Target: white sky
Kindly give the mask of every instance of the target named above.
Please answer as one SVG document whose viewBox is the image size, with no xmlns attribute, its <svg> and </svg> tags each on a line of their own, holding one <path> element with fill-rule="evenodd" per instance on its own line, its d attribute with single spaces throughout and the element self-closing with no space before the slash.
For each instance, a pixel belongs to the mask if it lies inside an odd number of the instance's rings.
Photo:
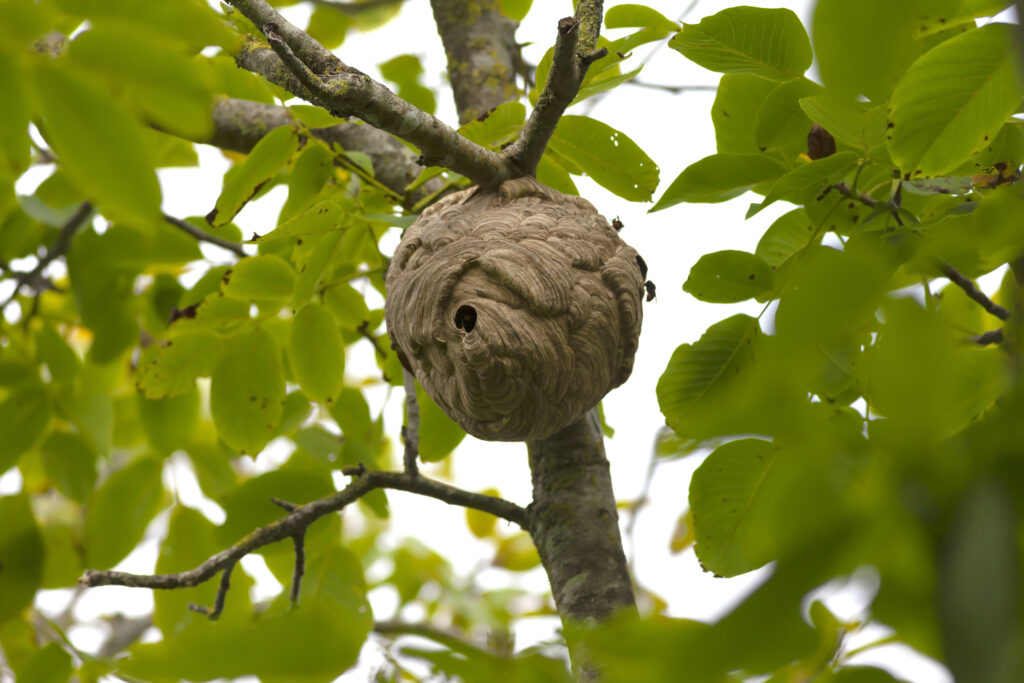
<svg viewBox="0 0 1024 683">
<path fill-rule="evenodd" d="M 700 303 L 681 290 L 691 265 L 704 253 L 730 248 L 752 251 L 762 232 L 790 206 L 780 202 L 745 222 L 747 202 L 742 198 L 721 205 L 686 204 L 648 215 L 649 204 L 636 204 L 620 199 L 586 179 L 575 179 L 581 192 L 608 217 L 620 216 L 626 227 L 621 234 L 644 257 L 659 297 L 645 306 L 643 332 L 632 378 L 604 400 L 605 415 L 617 434 L 606 443 L 618 500 L 633 500 L 641 490 L 657 430 L 664 424 L 653 389 L 671 354 L 680 343 L 695 341 L 709 325 L 737 312 L 759 313 L 756 302 L 726 306 Z M 659 467 L 651 492 L 651 503 L 640 515 L 634 536 L 638 582 L 668 601 L 671 616 L 714 620 L 759 584 L 764 571 L 724 580 L 702 572 L 691 550 L 673 557 L 667 548 L 676 519 L 686 507 L 689 478 L 702 459 L 697 455 Z M 661 181 L 656 199 L 683 168 L 716 150 L 710 110 L 715 93 L 697 91 L 674 95 L 646 88 L 623 86 L 605 98 L 590 114 L 627 134 L 661 166 Z M 402 492 L 389 492 L 392 515 L 388 538 L 414 537 L 449 559 L 459 574 L 475 574 L 482 585 L 495 588 L 510 585 L 508 573 L 486 568 L 494 552 L 488 543 L 474 539 L 465 528 L 464 510 Z M 395 56 L 397 50 L 409 50 L 422 57 L 428 84 L 440 88 L 438 117 L 453 125 L 458 121 L 444 79 L 444 55 L 426 0 L 407 0 L 399 18 L 375 33 L 351 35 L 338 53 L 347 62 L 379 79 L 375 65 Z M 503 496 L 525 506 L 530 502 L 530 476 L 523 444 L 484 443 L 468 436 L 452 457 L 454 483 L 469 490 L 497 487 Z M 176 169 L 161 172 L 165 211 L 174 216 L 203 215 L 214 205 L 227 163 L 216 149 L 199 147 L 204 170 Z M 529 62 L 536 63 L 554 39 L 557 19 L 572 13 L 570 1 L 537 0 L 517 35 Z M 662 45 L 639 77 L 645 82 L 672 85 L 716 85 L 719 76 L 694 65 L 674 51 Z M 900 646 L 886 646 L 857 661 L 881 664 L 913 683 L 952 683 L 946 669 Z M 112 587 L 89 590 L 75 611 L 83 619 L 117 611 L 144 615 L 153 605 L 145 591 Z M 284 199 L 285 188 L 277 188 L 237 217 L 244 234 L 269 232 Z M 552 636 L 558 624 L 554 618 L 526 619 L 517 628 L 517 650 Z M 354 381 L 377 374 L 369 345 L 361 342 L 351 349 L 347 370 Z M 845 617 L 857 617 L 866 601 L 859 586 L 840 592 L 828 605 Z M 382 660 L 376 645 L 367 646 L 359 666 L 338 680 L 365 681 Z M 155 538 L 118 568 L 142 572 L 152 571 L 156 556 Z M 387 433 L 398 443 L 402 393 L 395 391 L 386 402 Z M 726 0 L 700 0 L 686 19 L 689 24 L 739 2 Z M 812 0 L 783 3 L 746 0 L 741 4 L 769 7 L 789 6 L 809 27 Z M 377 618 L 389 618 L 396 599 L 386 588 L 370 593 Z M 547 590 L 546 576 L 538 569 L 511 581 L 536 593 Z M 198 489 L 181 468 L 172 468 L 181 498 L 196 500 Z M 689 0 L 647 2 L 673 20 L 690 4 Z M 71 634 L 77 645 L 89 650 L 103 637 L 98 630 L 81 629 Z M 653 49 L 648 45 L 637 49 L 625 68 L 635 68 Z M 67 600 L 62 592 L 49 592 L 43 606 L 58 607 Z M 289 8 L 287 15 L 302 26 L 307 8 Z M 213 260 L 225 261 L 225 252 L 202 245 Z M 385 402 L 386 391 L 370 393 L 376 407 Z M 261 560 L 242 561 L 247 570 L 258 571 Z M 853 646 L 885 633 L 877 627 Z M 257 590 L 276 589 L 272 577 Z M 585 102 L 568 113 L 584 113 Z M 271 465 L 273 458 L 263 457 L 260 464 Z M 607 33 L 615 38 L 628 30 Z"/>
</svg>

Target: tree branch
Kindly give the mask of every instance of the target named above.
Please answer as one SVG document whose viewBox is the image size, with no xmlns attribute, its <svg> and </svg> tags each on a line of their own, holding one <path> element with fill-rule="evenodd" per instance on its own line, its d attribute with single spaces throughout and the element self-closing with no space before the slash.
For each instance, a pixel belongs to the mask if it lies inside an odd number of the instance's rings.
<svg viewBox="0 0 1024 683">
<path fill-rule="evenodd" d="M 194 569 L 172 574 L 141 575 L 115 571 L 87 570 L 78 582 L 85 586 L 117 585 L 158 589 L 173 589 L 198 586 L 224 570 L 217 600 L 212 610 L 198 609 L 213 618 L 223 609 L 223 594 L 228 590 L 230 570 L 241 558 L 257 549 L 278 541 L 302 535 L 309 526 L 319 518 L 342 509 L 375 489 L 392 489 L 415 493 L 451 504 L 483 511 L 527 528 L 527 511 L 511 502 L 500 498 L 471 492 L 416 474 L 365 469 L 360 466 L 343 470 L 344 474 L 354 477 L 353 481 L 339 492 L 297 507 L 285 517 L 252 532 L 236 544 L 216 554 Z M 298 560 L 293 590 L 301 578 Z"/>
<path fill-rule="evenodd" d="M 210 234 L 185 221 L 166 214 L 163 215 L 165 221 L 190 235 L 199 241 L 210 243 L 230 251 L 241 258 L 247 255 L 240 245 L 225 240 Z"/>
<path fill-rule="evenodd" d="M 291 50 L 305 68 L 297 68 L 301 77 L 288 67 L 274 50 L 255 40 L 245 41 L 235 57 L 239 66 L 260 74 L 298 96 L 325 107 L 337 116 L 356 116 L 376 127 L 416 145 L 422 153 L 424 165 L 439 165 L 450 169 L 481 185 L 496 185 L 512 177 L 513 169 L 493 152 L 459 135 L 457 131 L 400 98 L 387 88 L 333 56 L 308 35 L 289 23 L 263 0 L 228 0 L 257 26 L 275 26 L 274 31 Z M 306 69 L 320 79 L 318 84 L 310 80 Z M 316 43 L 319 51 L 310 48 L 309 43 Z M 325 52 L 330 58 L 322 57 L 320 51 Z"/>
<path fill-rule="evenodd" d="M 415 476 L 418 472 L 418 466 L 417 462 L 418 454 L 420 413 L 416 394 L 415 377 L 409 370 L 403 368 L 403 382 L 406 395 L 406 423 L 403 427 L 402 432 L 404 444 L 404 464 L 405 472 Z"/>
<path fill-rule="evenodd" d="M 955 269 L 953 266 L 947 263 L 942 263 L 940 267 L 941 272 L 951 281 L 958 286 L 973 300 L 983 307 L 987 312 L 1001 320 L 1006 321 L 1010 318 L 1010 314 L 1008 310 L 1001 306 L 995 303 L 968 278 Z"/>
<path fill-rule="evenodd" d="M 514 76 L 522 60 L 514 36 L 516 23 L 502 14 L 498 0 L 430 0 L 436 25 L 446 52 L 448 74 L 461 124 L 472 121 L 502 103 L 516 99 L 518 94 Z"/>
<path fill-rule="evenodd" d="M 65 254 L 71 246 L 71 242 L 74 235 L 90 216 L 93 208 L 91 203 L 84 201 L 62 227 L 53 243 L 47 250 L 46 254 L 41 257 L 35 267 L 19 276 L 15 284 L 15 288 L 7 300 L 0 304 L 0 311 L 16 298 L 22 287 L 40 277 L 47 266 L 57 258 Z"/>
</svg>

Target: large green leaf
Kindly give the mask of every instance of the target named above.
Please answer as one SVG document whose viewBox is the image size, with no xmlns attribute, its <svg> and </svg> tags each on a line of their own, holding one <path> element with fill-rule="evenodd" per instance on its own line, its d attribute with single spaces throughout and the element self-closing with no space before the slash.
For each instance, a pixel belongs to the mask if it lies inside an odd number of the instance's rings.
<svg viewBox="0 0 1024 683">
<path fill-rule="evenodd" d="M 16 463 L 19 457 L 31 448 L 44 432 L 49 424 L 52 411 L 51 400 L 44 387 L 40 383 L 30 382 L 10 394 L 0 402 L 0 472 L 5 471 Z"/>
<path fill-rule="evenodd" d="M 751 515 L 759 514 L 755 502 L 770 470 L 775 464 L 778 450 L 771 442 L 758 439 L 743 439 L 723 445 L 710 454 L 693 475 L 690 486 L 690 500 L 696 537 L 695 552 L 704 569 L 721 576 L 734 576 L 758 568 L 772 559 L 773 544 L 759 533 L 750 533 L 761 529 L 751 523 Z"/>
<path fill-rule="evenodd" d="M 33 83 L 44 120 L 46 137 L 52 144 L 64 168 L 78 186 L 110 216 L 122 218 L 142 227 L 159 218 L 161 195 L 153 164 L 149 158 L 136 122 L 111 96 L 83 74 L 64 65 L 41 61 L 35 68 Z"/>
<path fill-rule="evenodd" d="M 298 129 L 286 126 L 281 126 L 270 131 L 253 148 L 248 157 L 233 168 L 225 177 L 224 186 L 213 211 L 206 218 L 212 226 L 217 227 L 228 224 L 234 217 L 265 183 L 275 176 L 299 148 Z"/>
<path fill-rule="evenodd" d="M 711 110 L 711 116 L 715 131 L 718 152 L 752 154 L 760 151 L 754 134 L 759 112 L 766 98 L 779 84 L 775 81 L 755 75 L 753 74 L 725 74 L 720 80 Z"/>
<path fill-rule="evenodd" d="M 31 509 L 29 497 L 26 493 L 13 496 L 0 496 L 0 519 L 4 520 L 0 527 L 0 619 L 0 623 L 17 616 L 22 610 L 30 605 L 42 579 L 44 552 L 43 542 Z"/>
<path fill-rule="evenodd" d="M 707 69 L 724 73 L 751 73 L 779 80 L 788 80 L 802 75 L 811 66 L 812 54 L 809 39 L 798 17 L 790 9 L 769 9 L 750 7 L 732 7 L 704 19 L 697 25 L 686 24 L 681 32 L 670 41 L 669 45 L 694 62 Z"/>
<path fill-rule="evenodd" d="M 279 224 L 284 223 L 309 207 L 314 199 L 321 191 L 327 182 L 335 173 L 334 162 L 334 155 L 324 144 L 308 143 L 296 159 L 289 182 L 288 197 L 279 215 Z M 318 111 L 324 111 L 319 108 L 314 108 Z"/>
<path fill-rule="evenodd" d="M 221 503 L 227 516 L 226 521 L 216 531 L 217 543 L 223 546 L 235 543 L 258 527 L 269 524 L 285 515 L 284 511 L 272 502 L 272 496 L 295 504 L 303 504 L 330 495 L 334 490 L 326 469 L 312 472 L 283 468 L 250 479 L 224 494 Z M 330 527 L 330 518 L 322 518 L 312 525 L 307 533 L 307 551 L 316 544 L 311 541 L 324 542 L 323 532 Z M 282 542 L 261 548 L 260 553 L 290 552 L 291 543 Z M 317 539 L 314 532 L 320 532 L 321 538 Z"/>
<path fill-rule="evenodd" d="M 617 195 L 632 201 L 649 201 L 658 184 L 659 171 L 657 166 L 640 147 L 624 134 L 601 122 L 587 117 L 566 115 L 561 118 L 549 144 L 549 148 L 561 156 L 568 158 L 596 182 Z"/>
<path fill-rule="evenodd" d="M 815 231 L 810 219 L 803 209 L 795 209 L 777 219 L 764 234 L 759 241 L 755 250 L 756 254 L 772 267 L 778 268 L 807 246 L 815 236 Z"/>
<path fill-rule="evenodd" d="M 812 124 L 799 105 L 800 98 L 812 96 L 821 91 L 821 87 L 805 78 L 801 77 L 778 84 L 764 99 L 759 108 L 754 128 L 754 137 L 759 150 L 779 149 L 804 143 Z"/>
<path fill-rule="evenodd" d="M 85 438 L 76 433 L 64 431 L 52 431 L 40 447 L 43 465 L 47 474 L 59 491 L 70 499 L 83 504 L 92 492 L 97 476 L 97 454 Z"/>
<path fill-rule="evenodd" d="M 491 145 L 497 147 L 507 142 L 513 141 L 524 124 L 526 113 L 525 106 L 518 102 L 507 102 L 499 105 L 481 117 L 465 124 L 459 128 L 459 133 L 468 139 L 482 145 Z"/>
<path fill-rule="evenodd" d="M 23 683 L 65 683 L 70 680 L 72 672 L 72 663 L 71 656 L 65 652 L 61 645 L 54 641 L 37 651 L 19 672 L 17 680 Z"/>
<path fill-rule="evenodd" d="M 931 50 L 911 65 L 893 93 L 890 105 L 890 132 L 889 149 L 894 161 L 905 175 L 914 176 L 944 175 L 952 172 L 996 134 L 1021 102 L 1022 94 L 1015 71 L 1010 26 L 991 24 L 947 41 Z"/>
<path fill-rule="evenodd" d="M 675 31 L 679 29 L 679 25 L 648 6 L 636 4 L 621 4 L 608 8 L 604 16 L 605 28 L 645 27 L 662 29 L 668 31 Z"/>
<path fill-rule="evenodd" d="M 296 380 L 303 391 L 311 400 L 323 403 L 331 403 L 341 390 L 344 383 L 345 347 L 335 318 L 324 305 L 317 302 L 310 302 L 299 311 L 292 320 L 288 350 L 289 361 Z"/>
<path fill-rule="evenodd" d="M 92 569 L 107 569 L 118 563 L 139 543 L 148 524 L 158 510 L 163 496 L 160 462 L 152 458 L 143 458 L 115 471 L 95 492 L 88 504 L 85 520 L 85 562 Z"/>
<path fill-rule="evenodd" d="M 659 404 L 668 424 L 682 436 L 687 437 L 702 433 L 704 428 L 703 419 L 711 409 L 723 405 L 723 397 L 743 381 L 750 372 L 761 331 L 756 319 L 745 315 L 736 315 L 711 326 L 696 343 L 682 345 L 676 349 L 656 386 Z"/>
<path fill-rule="evenodd" d="M 285 396 L 285 382 L 280 363 L 280 351 L 268 332 L 260 328 L 238 334 L 223 341 L 221 356 L 211 375 L 210 410 L 220 438 L 231 448 L 254 456 L 260 452 L 273 434 L 282 413 L 282 402 Z"/>
<path fill-rule="evenodd" d="M 759 296 L 771 290 L 774 284 L 773 269 L 757 255 L 742 251 L 726 250 L 703 255 L 691 269 L 682 289 L 702 301 L 716 303 L 730 303 L 742 301 Z"/>
<path fill-rule="evenodd" d="M 0 72 L 5 74 L 5 93 L 3 102 L 0 106 L 0 177 L 17 177 L 27 168 L 30 160 L 30 145 L 28 129 L 31 112 L 28 99 L 28 87 L 24 71 L 19 61 L 7 52 L 0 52 Z"/>
<path fill-rule="evenodd" d="M 136 105 L 145 112 L 146 118 L 160 128 L 190 139 L 205 139 L 212 131 L 212 96 L 200 73 L 198 63 L 190 59 L 177 42 L 146 28 L 138 22 L 107 21 L 94 26 L 76 37 L 71 43 L 68 54 L 71 61 L 106 77 L 121 87 L 126 87 Z"/>
<path fill-rule="evenodd" d="M 650 211 L 658 211 L 682 202 L 722 202 L 740 195 L 763 182 L 780 177 L 787 171 L 784 165 L 770 157 L 760 154 L 719 153 L 700 160 L 687 167 L 673 182 Z"/>
</svg>

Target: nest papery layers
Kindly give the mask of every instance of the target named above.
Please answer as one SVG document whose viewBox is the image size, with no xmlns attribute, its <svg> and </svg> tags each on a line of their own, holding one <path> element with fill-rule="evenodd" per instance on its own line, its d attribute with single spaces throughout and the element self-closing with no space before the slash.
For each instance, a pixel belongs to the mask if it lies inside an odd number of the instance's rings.
<svg viewBox="0 0 1024 683">
<path fill-rule="evenodd" d="M 607 392 L 624 382 L 631 372 L 641 325 L 644 276 L 638 256 L 587 200 L 554 191 L 527 177 L 505 182 L 495 192 L 474 188 L 447 196 L 426 210 L 404 234 L 387 273 L 386 321 L 393 346 L 433 400 L 469 433 L 486 440 L 533 440 L 550 435 L 596 405 Z"/>
</svg>

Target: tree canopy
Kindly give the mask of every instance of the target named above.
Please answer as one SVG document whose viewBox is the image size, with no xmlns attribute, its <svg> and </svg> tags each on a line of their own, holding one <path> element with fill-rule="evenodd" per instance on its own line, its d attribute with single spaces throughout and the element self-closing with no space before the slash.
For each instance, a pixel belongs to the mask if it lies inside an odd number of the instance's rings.
<svg viewBox="0 0 1024 683">
<path fill-rule="evenodd" d="M 417 55 L 396 53 L 371 80 L 343 44 L 349 31 L 381 30 L 404 7 L 400 1 L 315 2 L 307 26 L 294 27 L 264 1 L 136 3 L 123 0 L 0 0 L 0 474 L 21 483 L 0 501 L 0 681 L 231 679 L 330 681 L 352 668 L 369 637 L 386 644 L 378 680 L 663 681 L 894 681 L 893 673 L 858 663 L 856 655 L 894 641 L 941 661 L 956 679 L 996 683 L 1024 679 L 1024 576 L 1024 384 L 1021 379 L 1024 307 L 1022 47 L 1019 25 L 1001 21 L 1011 0 L 817 0 L 810 28 L 790 10 L 736 6 L 684 25 L 640 4 L 577 3 L 576 16 L 551 27 L 552 46 L 536 66 L 522 63 L 513 31 L 531 2 L 433 0 L 461 126 L 434 119 L 437 102 Z M 726 314 L 696 339 L 681 339 L 654 387 L 665 422 L 650 469 L 681 458 L 701 459 L 687 491 L 679 493 L 674 551 L 692 549 L 703 570 L 727 578 L 770 566 L 765 581 L 714 624 L 663 616 L 668 607 L 640 585 L 635 603 L 622 551 L 597 414 L 528 447 L 536 498 L 528 508 L 448 479 L 445 460 L 466 435 L 404 372 L 383 325 L 388 236 L 452 190 L 530 175 L 568 195 L 584 175 L 620 198 L 684 216 L 689 203 L 745 202 L 748 218 L 779 202 L 791 206 L 749 248 L 701 255 L 682 284 L 696 305 L 757 302 L 759 314 Z M 684 154 L 685 130 L 664 130 L 664 150 L 642 149 L 628 135 L 571 107 L 592 97 L 622 97 L 639 79 L 632 50 L 658 44 L 721 76 L 711 109 L 717 150 L 661 184 L 657 157 Z M 465 508 L 469 531 L 494 546 L 494 565 L 514 573 L 544 565 L 554 596 L 484 589 L 423 543 L 382 544 L 390 496 L 417 494 Z M 74 611 L 48 615 L 38 607 L 40 591 L 110 584 L 155 591 L 152 616 L 109 621 L 100 647 L 86 652 L 68 637 Z M 165 214 L 158 172 L 198 165 L 197 145 L 213 145 L 230 160 L 216 204 L 201 217 Z M 518 649 L 510 635 L 515 620 L 538 612 L 561 616 L 565 639 Z M 247 205 L 277 188 L 288 195 L 270 232 L 245 235 L 236 222 Z M 852 620 L 829 611 L 821 588 L 853 582 L 872 596 L 864 616 Z M 224 510 L 223 524 L 178 501 L 171 463 L 192 471 L 203 495 Z M 259 554 L 284 589 L 268 602 L 253 603 L 240 558 Z M 385 584 L 424 618 L 414 623 L 372 613 L 366 592 Z M 382 384 L 405 396 L 406 426 L 390 434 L 368 394 Z M 116 571 L 148 532 L 162 536 L 152 576 Z M 375 380 L 357 384 L 345 370 L 355 344 L 372 346 Z M 283 454 L 280 466 L 257 471 L 251 463 L 264 450 Z M 853 649 L 849 640 L 881 624 L 890 634 Z M 42 168 L 46 179 L 25 193 L 25 179 Z M 580 462 L 574 479 L 557 468 Z M 579 533 L 574 514 L 594 522 Z"/>
</svg>

